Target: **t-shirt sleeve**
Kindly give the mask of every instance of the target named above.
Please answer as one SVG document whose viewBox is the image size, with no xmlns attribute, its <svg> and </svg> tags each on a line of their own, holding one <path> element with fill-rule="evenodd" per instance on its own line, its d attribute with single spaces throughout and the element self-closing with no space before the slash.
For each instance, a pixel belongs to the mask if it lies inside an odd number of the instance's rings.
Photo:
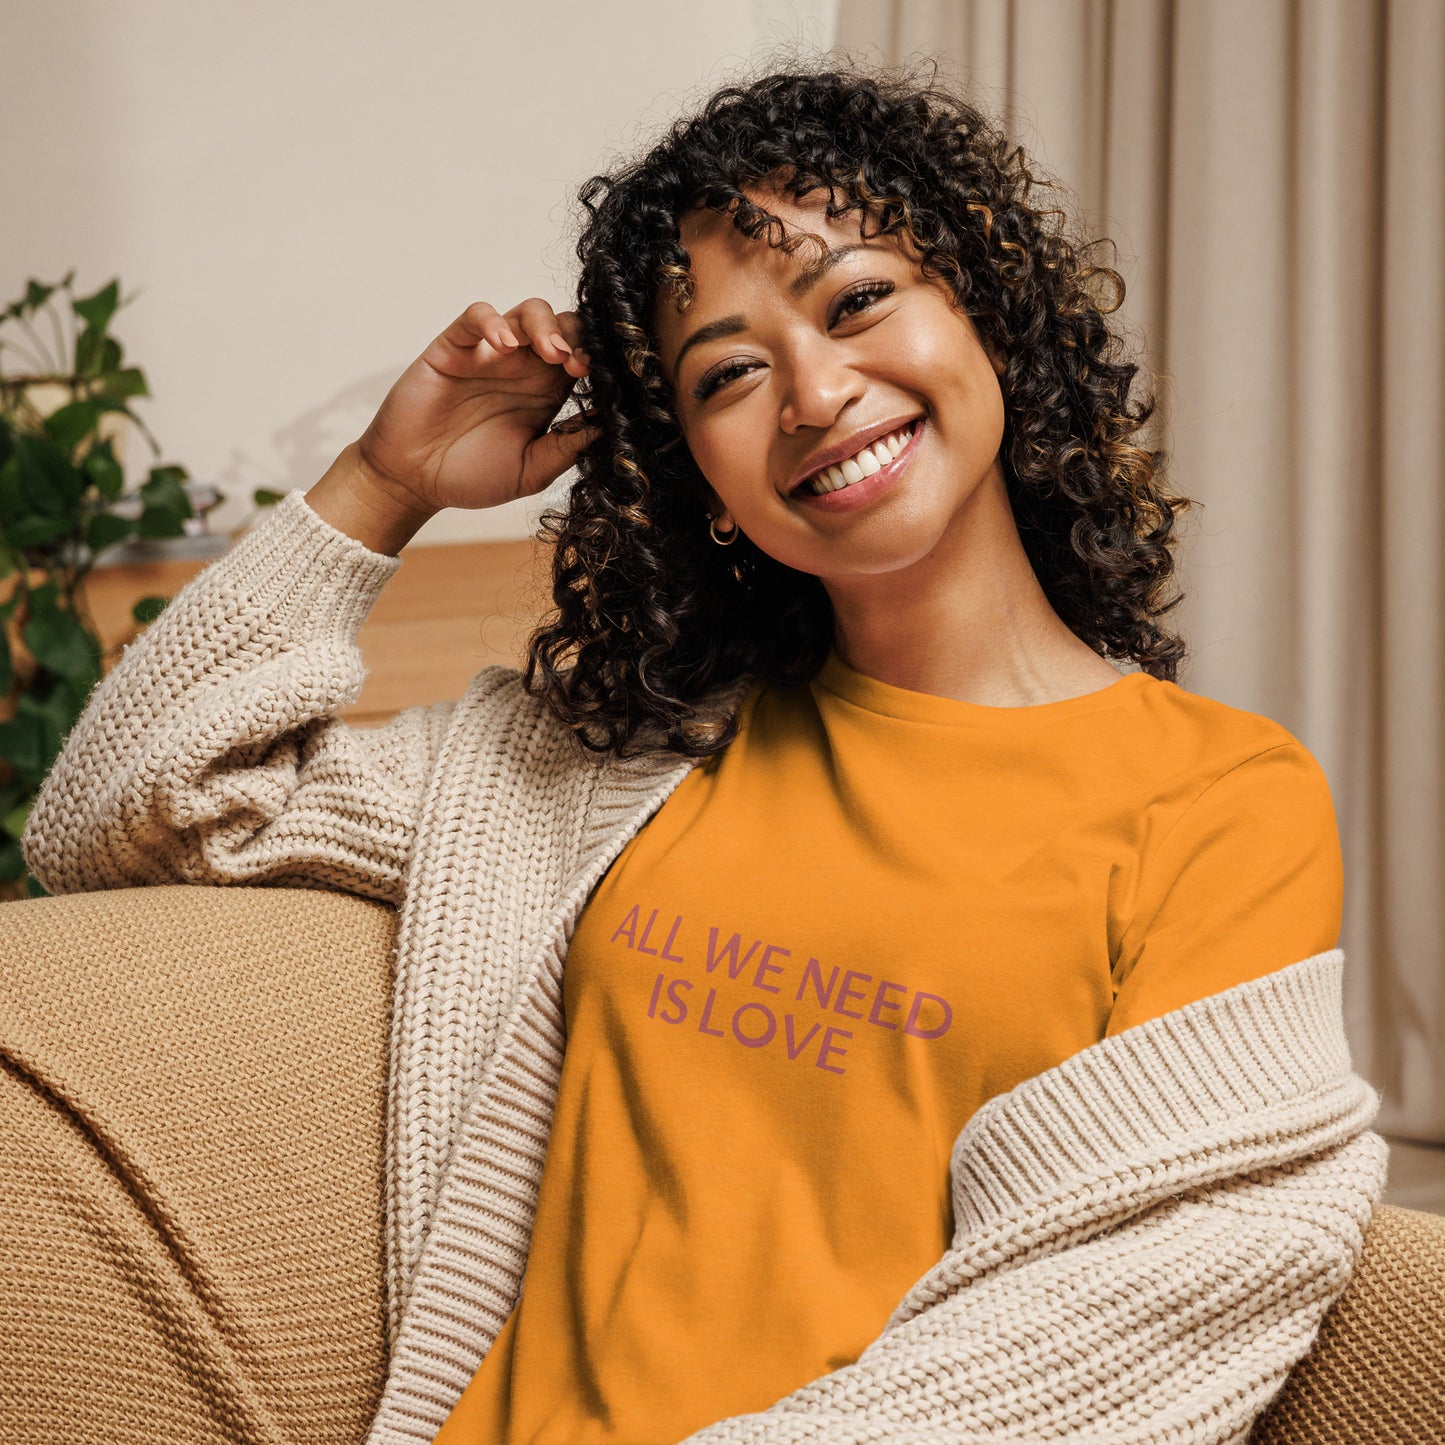
<svg viewBox="0 0 1445 1445">
<path fill-rule="evenodd" d="M 1338 946 L 1343 912 L 1343 862 L 1332 796 L 1323 768 L 1304 746 L 1294 739 L 1254 754 L 1209 785 L 1185 810 L 1144 866 L 1137 901 L 1113 967 L 1114 1000 L 1106 1036 Z"/>
</svg>

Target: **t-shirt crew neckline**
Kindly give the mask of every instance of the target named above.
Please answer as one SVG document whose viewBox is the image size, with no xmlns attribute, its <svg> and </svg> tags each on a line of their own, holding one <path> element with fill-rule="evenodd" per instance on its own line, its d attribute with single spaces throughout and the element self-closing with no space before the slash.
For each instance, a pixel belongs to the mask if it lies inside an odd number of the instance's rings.
<svg viewBox="0 0 1445 1445">
<path fill-rule="evenodd" d="M 985 727 L 1002 727 L 1067 720 L 1127 700 L 1154 679 L 1143 671 L 1123 673 L 1117 681 L 1092 692 L 1048 703 L 1020 706 L 982 704 L 904 689 L 863 674 L 845 664 L 836 651 L 831 648 L 813 684 L 864 710 L 903 721 Z"/>
</svg>

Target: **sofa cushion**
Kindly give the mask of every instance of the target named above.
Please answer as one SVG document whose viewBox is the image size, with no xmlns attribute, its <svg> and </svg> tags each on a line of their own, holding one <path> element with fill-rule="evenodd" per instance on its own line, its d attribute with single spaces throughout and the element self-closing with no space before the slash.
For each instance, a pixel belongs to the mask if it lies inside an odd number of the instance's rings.
<svg viewBox="0 0 1445 1445">
<path fill-rule="evenodd" d="M 378 1403 L 385 1364 L 382 1204 L 384 1101 L 395 912 L 384 905 L 340 892 L 288 888 L 167 885 L 50 897 L 0 904 L 0 1312 L 8 1335 L 0 1386 L 0 1437 L 8 1441 L 344 1440 L 361 1436 Z"/>
</svg>

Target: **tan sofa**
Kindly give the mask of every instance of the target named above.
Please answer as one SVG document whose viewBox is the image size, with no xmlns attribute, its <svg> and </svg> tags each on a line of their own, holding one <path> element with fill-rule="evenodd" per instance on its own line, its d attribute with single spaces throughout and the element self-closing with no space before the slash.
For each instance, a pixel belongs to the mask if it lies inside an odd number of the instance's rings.
<svg viewBox="0 0 1445 1445">
<path fill-rule="evenodd" d="M 382 1236 L 384 1096 L 394 911 L 352 895 L 308 889 L 158 886 L 0 904 L 0 1442 L 101 1442 L 357 1442 L 377 1403 L 384 1371 Z M 1445 1441 L 1445 1218 L 1382 1205 L 1349 1288 L 1250 1440 L 1274 1445 Z"/>
</svg>

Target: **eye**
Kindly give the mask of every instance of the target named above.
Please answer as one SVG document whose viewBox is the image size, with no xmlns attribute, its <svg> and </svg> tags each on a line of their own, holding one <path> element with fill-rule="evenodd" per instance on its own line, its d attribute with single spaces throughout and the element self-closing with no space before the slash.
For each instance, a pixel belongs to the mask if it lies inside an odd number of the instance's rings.
<svg viewBox="0 0 1445 1445">
<path fill-rule="evenodd" d="M 875 301 L 892 293 L 896 289 L 894 282 L 880 279 L 861 283 L 841 295 L 833 307 L 828 323 L 831 328 L 841 321 L 860 314 Z M 692 396 L 699 401 L 705 400 L 721 387 L 737 377 L 753 369 L 754 365 L 737 360 L 722 363 L 700 379 L 692 389 Z"/>
<path fill-rule="evenodd" d="M 700 401 L 704 400 L 726 382 L 752 369 L 749 365 L 736 360 L 723 363 L 709 372 L 697 382 L 692 391 L 694 398 Z"/>
<path fill-rule="evenodd" d="M 837 301 L 829 322 L 830 326 L 851 316 L 859 314 L 875 301 L 893 292 L 895 288 L 893 281 L 876 280 L 862 283 L 846 292 Z"/>
</svg>

